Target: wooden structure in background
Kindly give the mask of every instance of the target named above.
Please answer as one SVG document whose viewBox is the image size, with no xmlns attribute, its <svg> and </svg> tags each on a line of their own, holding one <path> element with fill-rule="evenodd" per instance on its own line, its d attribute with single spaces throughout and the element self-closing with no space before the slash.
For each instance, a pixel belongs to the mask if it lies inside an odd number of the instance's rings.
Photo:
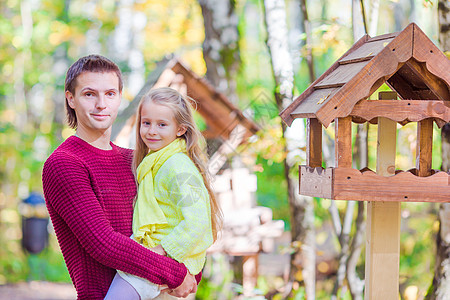
<svg viewBox="0 0 450 300">
<path fill-rule="evenodd" d="M 400 202 L 416 201 L 421 202 L 450 202 L 450 173 L 431 170 L 432 153 L 433 121 L 440 127 L 450 120 L 450 61 L 429 39 L 416 24 L 412 23 L 401 32 L 374 37 L 364 36 L 356 43 L 285 110 L 280 115 L 289 126 L 295 118 L 307 118 L 307 165 L 300 167 L 300 194 L 337 200 L 349 200 L 368 201 L 368 219 L 366 247 L 366 280 L 365 299 L 397 299 L 399 292 L 398 280 L 399 266 Z M 352 122 L 378 124 L 377 173 L 366 168 L 358 170 L 352 168 Z M 417 139 L 417 167 L 411 170 L 401 171 L 395 169 L 396 137 L 397 123 L 403 125 L 410 122 L 418 122 Z M 335 167 L 322 168 L 322 126 L 326 126 L 335 121 Z M 381 92 L 378 100 L 367 100 L 384 82 L 389 86 L 393 92 Z"/>
<path fill-rule="evenodd" d="M 159 62 L 154 70 L 149 76 L 144 86 L 141 90 L 125 109 L 119 114 L 113 126 L 112 133 L 112 140 L 123 141 L 130 138 L 131 129 L 134 125 L 134 116 L 141 97 L 151 89 L 161 87 L 171 87 L 177 90 L 181 93 L 189 96 L 195 99 L 194 107 L 197 111 L 204 119 L 208 127 L 206 131 L 202 132 L 206 139 L 216 138 L 220 138 L 225 141 L 232 139 L 237 135 L 233 132 L 239 124 L 241 139 L 240 144 L 245 140 L 257 132 L 260 128 L 250 119 L 245 117 L 241 111 L 222 94 L 216 91 L 206 79 L 200 77 L 187 67 L 179 60 L 173 57 L 169 57 Z"/>
</svg>

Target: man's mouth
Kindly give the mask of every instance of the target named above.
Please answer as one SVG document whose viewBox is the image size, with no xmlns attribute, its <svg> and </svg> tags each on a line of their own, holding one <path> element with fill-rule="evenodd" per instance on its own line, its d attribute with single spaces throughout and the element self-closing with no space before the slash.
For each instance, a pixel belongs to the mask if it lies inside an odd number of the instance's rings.
<svg viewBox="0 0 450 300">
<path fill-rule="evenodd" d="M 105 114 L 91 114 L 91 115 L 94 119 L 103 120 L 109 117 L 109 115 Z"/>
</svg>

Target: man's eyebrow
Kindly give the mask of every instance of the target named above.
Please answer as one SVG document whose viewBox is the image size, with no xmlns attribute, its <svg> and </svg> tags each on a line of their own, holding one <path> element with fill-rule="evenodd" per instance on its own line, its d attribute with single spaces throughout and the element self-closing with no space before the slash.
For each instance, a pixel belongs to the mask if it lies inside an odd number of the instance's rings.
<svg viewBox="0 0 450 300">
<path fill-rule="evenodd" d="M 89 90 L 93 91 L 97 91 L 98 90 L 94 88 L 87 86 L 89 87 L 85 87 L 80 90 L 82 91 Z M 106 89 L 106 91 L 113 91 L 117 92 L 120 91 L 116 88 L 109 88 L 111 89 Z"/>
<path fill-rule="evenodd" d="M 89 90 L 96 91 L 96 89 L 89 87 L 85 87 L 80 90 L 82 91 Z"/>
</svg>

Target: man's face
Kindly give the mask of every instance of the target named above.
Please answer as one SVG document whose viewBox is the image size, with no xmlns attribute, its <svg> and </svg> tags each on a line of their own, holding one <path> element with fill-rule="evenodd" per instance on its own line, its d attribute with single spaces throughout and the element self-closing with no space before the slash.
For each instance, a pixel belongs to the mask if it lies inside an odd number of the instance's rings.
<svg viewBox="0 0 450 300">
<path fill-rule="evenodd" d="M 66 96 L 69 106 L 74 109 L 77 117 L 77 132 L 90 135 L 97 135 L 111 129 L 111 127 L 117 115 L 119 106 L 121 101 L 121 93 L 119 90 L 119 80 L 115 72 L 107 72 L 103 73 L 97 72 L 83 72 L 76 79 L 75 94 L 66 90 Z"/>
</svg>

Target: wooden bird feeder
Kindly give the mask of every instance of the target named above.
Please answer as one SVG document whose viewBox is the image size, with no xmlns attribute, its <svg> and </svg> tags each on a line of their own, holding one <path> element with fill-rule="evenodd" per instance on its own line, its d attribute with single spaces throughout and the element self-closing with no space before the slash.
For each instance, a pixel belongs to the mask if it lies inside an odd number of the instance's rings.
<svg viewBox="0 0 450 300">
<path fill-rule="evenodd" d="M 307 118 L 307 156 L 306 165 L 300 166 L 300 194 L 336 200 L 349 200 L 368 201 L 367 210 L 366 262 L 365 273 L 365 299 L 398 299 L 399 291 L 400 202 L 450 202 L 450 173 L 432 170 L 433 121 L 440 127 L 450 120 L 450 62 L 415 23 L 411 23 L 401 32 L 373 37 L 366 35 L 357 42 L 286 109 L 279 115 L 290 126 L 295 118 Z M 378 125 L 377 172 L 366 168 L 360 170 L 352 169 L 352 122 L 359 123 L 369 122 Z M 410 122 L 417 122 L 417 168 L 406 171 L 396 170 L 395 165 L 397 123 L 403 125 Z M 335 124 L 335 167 L 322 168 L 322 126 L 328 127 L 333 120 Z M 392 92 L 381 92 L 376 100 L 367 100 L 384 83 L 391 88 Z"/>
</svg>

